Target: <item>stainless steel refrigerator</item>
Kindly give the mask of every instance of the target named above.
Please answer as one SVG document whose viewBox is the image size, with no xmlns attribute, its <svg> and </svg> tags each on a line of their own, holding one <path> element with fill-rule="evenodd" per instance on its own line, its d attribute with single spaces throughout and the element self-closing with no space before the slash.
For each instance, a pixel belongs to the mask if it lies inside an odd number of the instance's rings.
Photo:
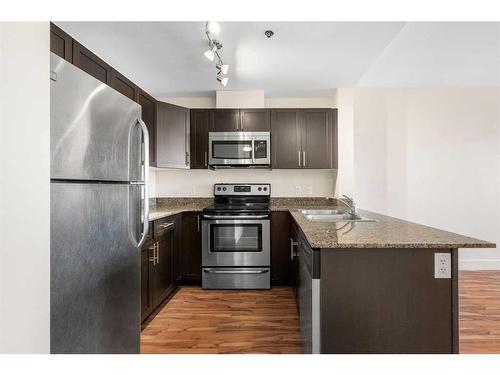
<svg viewBox="0 0 500 375">
<path fill-rule="evenodd" d="M 51 145 L 51 313 L 50 341 L 52 353 L 140 353 L 140 249 L 148 230 L 148 131 L 141 117 L 141 106 L 52 53 L 50 77 Z"/>
</svg>

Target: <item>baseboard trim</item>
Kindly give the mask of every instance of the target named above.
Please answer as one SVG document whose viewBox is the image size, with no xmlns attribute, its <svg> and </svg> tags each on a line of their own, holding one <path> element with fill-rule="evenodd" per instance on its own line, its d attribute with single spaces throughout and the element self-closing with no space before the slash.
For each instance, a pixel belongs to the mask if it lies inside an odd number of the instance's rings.
<svg viewBox="0 0 500 375">
<path fill-rule="evenodd" d="M 469 259 L 465 260 L 459 260 L 459 270 L 500 270 L 500 259 Z"/>
</svg>

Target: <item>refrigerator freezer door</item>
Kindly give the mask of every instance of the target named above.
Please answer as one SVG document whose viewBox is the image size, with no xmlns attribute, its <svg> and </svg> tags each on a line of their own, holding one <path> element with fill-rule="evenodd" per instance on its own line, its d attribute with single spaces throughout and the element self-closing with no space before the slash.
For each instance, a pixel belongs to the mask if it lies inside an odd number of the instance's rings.
<svg viewBox="0 0 500 375">
<path fill-rule="evenodd" d="M 141 116 L 141 106 L 54 54 L 51 53 L 51 160 L 51 179 L 118 181 L 137 181 L 141 179 L 141 132 L 138 120 Z"/>
<path fill-rule="evenodd" d="M 140 252 L 136 246 L 140 233 L 141 220 L 140 205 L 141 186 L 117 183 L 83 183 L 51 182 L 51 349 L 51 353 L 140 353 Z"/>
</svg>

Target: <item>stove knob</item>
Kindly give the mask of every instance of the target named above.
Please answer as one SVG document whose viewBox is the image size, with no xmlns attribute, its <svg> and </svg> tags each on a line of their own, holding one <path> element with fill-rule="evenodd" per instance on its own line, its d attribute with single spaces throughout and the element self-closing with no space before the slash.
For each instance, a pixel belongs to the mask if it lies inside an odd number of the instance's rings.
<svg viewBox="0 0 500 375">
<path fill-rule="evenodd" d="M 262 187 L 258 187 L 258 191 L 262 191 Z"/>
<path fill-rule="evenodd" d="M 217 191 L 221 191 L 221 187 L 217 187 Z"/>
<path fill-rule="evenodd" d="M 265 190 L 263 191 L 267 191 L 267 187 L 262 188 Z"/>
<path fill-rule="evenodd" d="M 223 187 L 223 191 L 226 191 L 228 189 L 225 187 Z"/>
</svg>

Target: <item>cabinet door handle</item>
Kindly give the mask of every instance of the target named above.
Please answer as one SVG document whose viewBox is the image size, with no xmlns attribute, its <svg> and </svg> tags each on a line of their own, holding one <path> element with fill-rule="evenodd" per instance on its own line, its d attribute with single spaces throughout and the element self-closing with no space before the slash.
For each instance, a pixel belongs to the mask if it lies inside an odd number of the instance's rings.
<svg viewBox="0 0 500 375">
<path fill-rule="evenodd" d="M 159 250 L 159 244 L 157 241 L 155 245 L 156 247 L 156 264 L 159 264 L 160 263 Z"/>
<path fill-rule="evenodd" d="M 306 158 L 306 151 L 303 151 L 303 167 L 306 167 L 307 163 Z"/>
<path fill-rule="evenodd" d="M 153 246 L 148 247 L 148 251 L 149 261 L 154 263 L 152 264 L 155 265 L 156 259 L 156 246 L 154 243 Z M 153 255 L 151 258 L 150 255 L 149 257 L 151 249 L 153 251 Z"/>
<path fill-rule="evenodd" d="M 298 166 L 301 167 L 301 151 L 298 151 Z"/>
<path fill-rule="evenodd" d="M 208 159 L 207 155 L 207 151 L 205 151 L 204 154 L 204 166 L 207 167 L 208 165 L 207 159 Z"/>
<path fill-rule="evenodd" d="M 189 166 L 189 152 L 186 152 L 186 154 L 185 152 L 186 158 L 185 162 L 186 166 Z"/>
<path fill-rule="evenodd" d="M 295 251 L 294 250 L 294 246 L 298 245 L 298 242 L 293 241 L 292 237 L 290 240 L 291 241 L 290 244 L 290 257 L 292 261 L 296 255 Z"/>
<path fill-rule="evenodd" d="M 170 228 L 174 226 L 174 223 L 167 223 L 159 225 L 164 229 L 166 229 Z"/>
<path fill-rule="evenodd" d="M 200 232 L 200 215 L 197 215 L 197 231 Z"/>
</svg>

